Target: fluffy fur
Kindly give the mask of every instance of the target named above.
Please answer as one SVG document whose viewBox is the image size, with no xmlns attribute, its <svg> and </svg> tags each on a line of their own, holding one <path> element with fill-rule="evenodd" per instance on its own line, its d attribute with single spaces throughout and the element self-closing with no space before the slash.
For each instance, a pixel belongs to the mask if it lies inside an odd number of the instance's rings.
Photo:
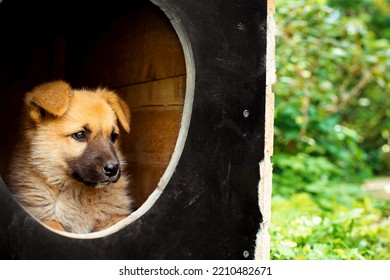
<svg viewBox="0 0 390 280">
<path fill-rule="evenodd" d="M 114 92 L 104 89 L 98 89 L 94 91 L 84 90 L 74 90 L 62 80 L 41 85 L 26 94 L 23 134 L 11 164 L 7 182 L 18 200 L 32 215 L 47 225 L 57 229 L 78 233 L 86 233 L 107 228 L 130 214 L 131 200 L 128 194 L 128 179 L 123 174 L 124 159 L 119 149 L 119 144 L 117 139 L 119 132 L 119 124 L 125 131 L 130 132 L 130 112 L 128 106 Z"/>
</svg>

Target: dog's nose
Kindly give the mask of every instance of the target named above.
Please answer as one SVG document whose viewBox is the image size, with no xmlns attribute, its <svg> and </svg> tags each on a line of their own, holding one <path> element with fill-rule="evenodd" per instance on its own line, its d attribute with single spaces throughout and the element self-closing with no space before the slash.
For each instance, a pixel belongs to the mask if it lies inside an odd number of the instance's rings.
<svg viewBox="0 0 390 280">
<path fill-rule="evenodd" d="M 114 163 L 110 162 L 105 166 L 103 167 L 103 171 L 105 175 L 109 177 L 113 177 L 117 175 L 119 171 L 119 164 Z"/>
</svg>

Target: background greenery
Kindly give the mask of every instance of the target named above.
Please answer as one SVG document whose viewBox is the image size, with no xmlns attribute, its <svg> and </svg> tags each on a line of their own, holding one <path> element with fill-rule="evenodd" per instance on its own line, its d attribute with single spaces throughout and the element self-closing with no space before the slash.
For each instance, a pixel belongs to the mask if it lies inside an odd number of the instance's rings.
<svg viewBox="0 0 390 280">
<path fill-rule="evenodd" d="M 271 239 L 271 254 L 273 259 L 390 259 L 390 201 L 383 198 L 375 198 L 361 188 L 364 180 L 377 176 L 390 175 L 390 0 L 360 0 L 352 1 L 334 0 L 276 0 L 276 21 L 280 33 L 277 37 L 276 57 L 278 79 L 273 89 L 276 96 L 275 115 L 275 147 L 273 159 L 274 170 Z"/>
</svg>

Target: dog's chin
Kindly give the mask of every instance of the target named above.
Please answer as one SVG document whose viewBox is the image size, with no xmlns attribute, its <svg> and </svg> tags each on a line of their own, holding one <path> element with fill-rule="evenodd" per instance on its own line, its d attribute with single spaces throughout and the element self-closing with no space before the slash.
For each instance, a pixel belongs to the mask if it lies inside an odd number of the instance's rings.
<svg viewBox="0 0 390 280">
<path fill-rule="evenodd" d="M 76 173 L 71 176 L 77 181 L 88 187 L 95 189 L 101 189 L 106 187 L 117 182 L 119 180 L 120 176 L 116 176 L 115 178 L 102 178 L 98 180 L 92 180 L 84 178 L 78 174 Z"/>
<path fill-rule="evenodd" d="M 92 186 L 94 189 L 102 189 L 113 183 L 114 182 L 100 182 L 102 183 L 98 183 Z"/>
<path fill-rule="evenodd" d="M 93 188 L 97 189 L 101 189 L 106 187 L 117 182 L 119 180 L 120 176 L 118 176 L 112 179 L 111 178 L 109 179 L 98 182 L 97 181 L 93 187 Z"/>
<path fill-rule="evenodd" d="M 82 183 L 86 186 L 90 188 L 97 189 L 102 189 L 108 187 L 110 185 L 115 183 L 117 181 L 107 181 L 91 182 L 87 182 L 83 181 L 85 182 L 80 182 Z"/>
</svg>

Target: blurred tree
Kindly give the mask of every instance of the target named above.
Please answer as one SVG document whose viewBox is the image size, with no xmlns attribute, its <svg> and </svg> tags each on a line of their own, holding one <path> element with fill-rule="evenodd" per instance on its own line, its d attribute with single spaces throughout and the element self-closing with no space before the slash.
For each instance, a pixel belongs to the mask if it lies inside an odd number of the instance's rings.
<svg viewBox="0 0 390 280">
<path fill-rule="evenodd" d="M 329 5 L 338 8 L 344 17 L 353 18 L 360 18 L 365 25 L 368 33 L 368 37 L 364 42 L 363 46 L 365 53 L 372 62 L 376 62 L 373 68 L 367 73 L 376 83 L 368 84 L 367 90 L 362 90 L 361 95 L 351 102 L 350 106 L 343 113 L 344 121 L 349 123 L 352 127 L 361 133 L 365 137 L 362 145 L 368 156 L 368 162 L 376 173 L 388 174 L 390 169 L 390 113 L 389 102 L 384 102 L 389 94 L 390 82 L 389 78 L 390 76 L 386 71 L 389 67 L 390 54 L 389 50 L 390 30 L 390 0 L 360 0 L 354 1 L 354 5 L 347 4 L 348 2 L 340 0 L 328 0 Z M 367 114 L 367 109 L 377 112 L 374 117 L 372 114 Z"/>
<path fill-rule="evenodd" d="M 370 176 L 372 170 L 376 172 L 389 172 L 384 167 L 385 158 L 389 157 L 390 143 L 390 71 L 386 71 L 390 64 L 390 41 L 384 38 L 378 38 L 377 33 L 370 29 L 372 16 L 368 17 L 342 9 L 343 1 L 328 0 L 334 7 L 329 6 L 325 0 L 279 0 L 276 16 L 277 24 L 280 31 L 276 47 L 278 81 L 273 89 L 276 95 L 275 122 L 275 152 L 278 156 L 274 159 L 276 180 L 282 172 L 283 159 L 300 162 L 301 154 L 322 158 L 311 163 L 324 165 L 324 159 L 328 160 L 327 166 L 334 165 L 341 171 L 342 175 L 364 178 Z M 355 1 L 353 7 L 357 10 L 365 7 L 367 0 Z M 334 168 L 327 168 L 328 172 L 320 176 L 340 176 L 340 172 L 334 172 Z M 308 182 L 316 179 L 311 178 Z"/>
<path fill-rule="evenodd" d="M 367 24 L 368 28 L 377 34 L 378 38 L 390 38 L 390 0 L 355 0 L 352 6 L 350 2 L 343 0 L 328 0 L 329 6 L 337 8 L 346 16 L 350 16 L 362 18 Z"/>
</svg>

